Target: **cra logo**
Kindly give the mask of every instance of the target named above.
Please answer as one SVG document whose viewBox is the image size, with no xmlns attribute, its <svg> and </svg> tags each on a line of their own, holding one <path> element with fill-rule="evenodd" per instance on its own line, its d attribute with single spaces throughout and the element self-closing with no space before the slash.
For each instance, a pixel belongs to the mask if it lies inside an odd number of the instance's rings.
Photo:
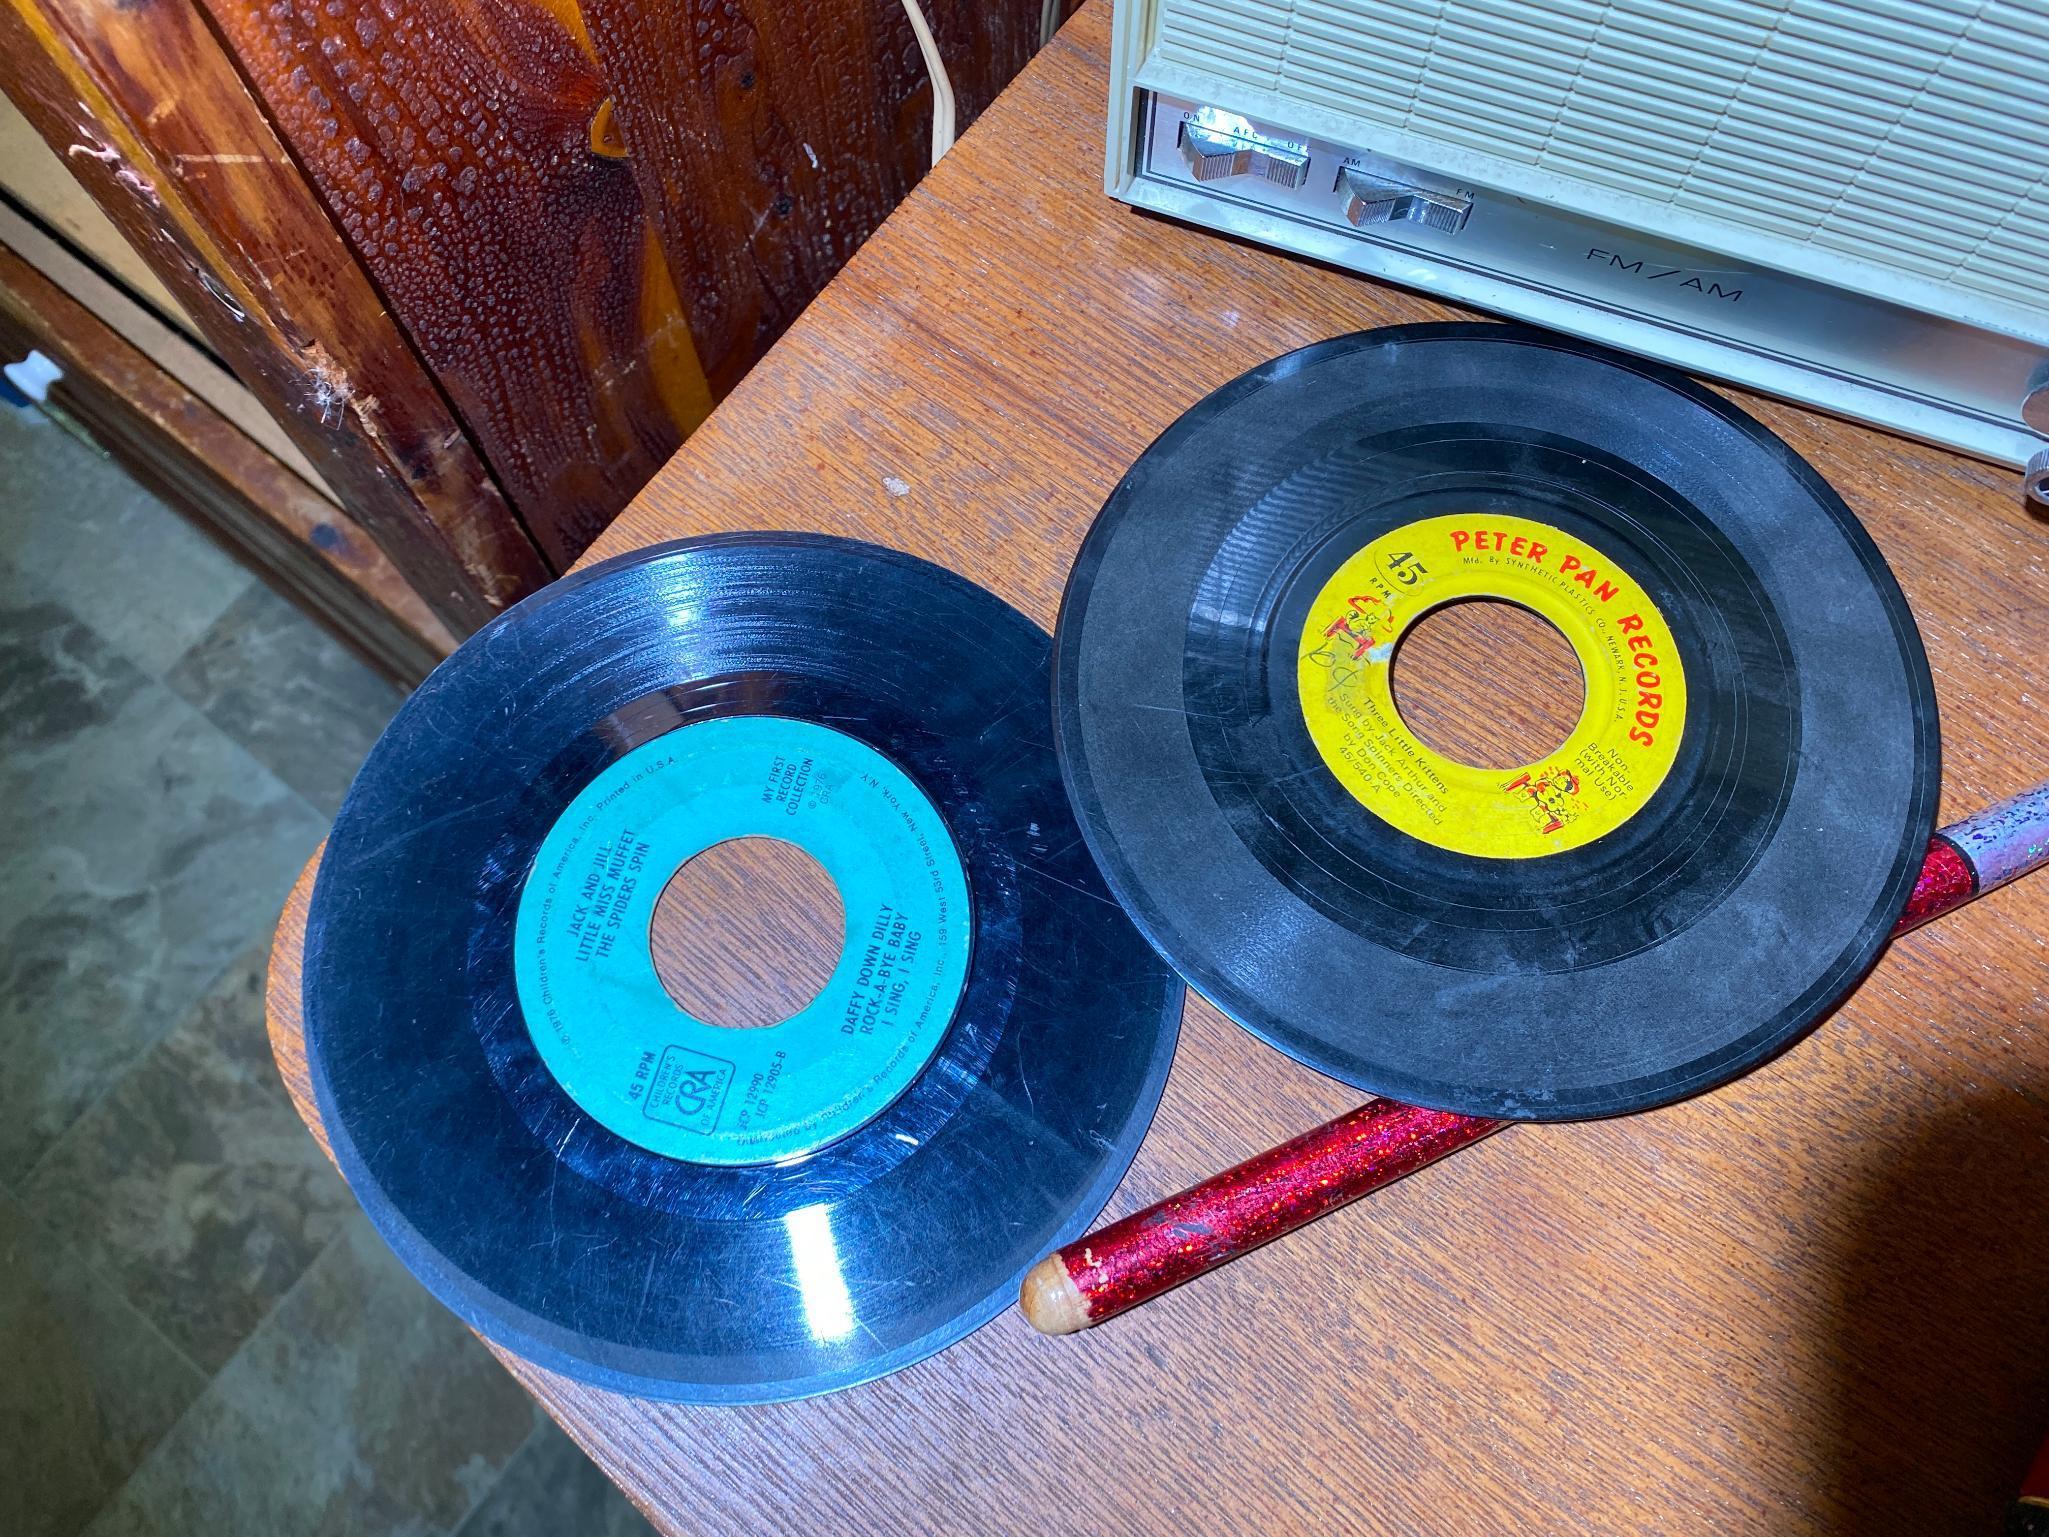
<svg viewBox="0 0 2049 1537">
<path fill-rule="evenodd" d="M 673 1044 L 663 1050 L 658 1064 L 654 1065 L 642 1099 L 644 1115 L 652 1119 L 700 1133 L 710 1133 L 716 1124 L 735 1071 L 731 1063 Z"/>
</svg>

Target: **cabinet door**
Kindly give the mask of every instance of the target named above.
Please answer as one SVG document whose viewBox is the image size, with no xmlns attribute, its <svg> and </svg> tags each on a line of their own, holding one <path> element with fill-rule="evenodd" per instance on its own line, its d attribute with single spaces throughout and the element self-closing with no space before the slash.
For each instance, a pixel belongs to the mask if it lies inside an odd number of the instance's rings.
<svg viewBox="0 0 2049 1537">
<path fill-rule="evenodd" d="M 903 0 L 235 0 L 113 8 L 92 0 L 0 0 L 10 55 L 0 80 L 81 177 L 426 599 L 459 633 L 574 560 L 918 180 L 930 162 L 934 86 Z M 1038 47 L 1044 0 L 919 0 L 962 129 Z"/>
<path fill-rule="evenodd" d="M 558 568 L 576 557 L 904 196 L 930 162 L 932 84 L 901 0 L 363 0 L 201 0 L 266 108 L 434 375 L 546 559 Z M 1037 47 L 1041 0 L 923 0 L 961 119 L 971 119 Z"/>
<path fill-rule="evenodd" d="M 94 0 L 0 0 L 0 83 L 197 322 L 208 343 L 260 399 L 427 605 L 459 636 L 546 579 L 547 569 L 431 371 L 425 366 L 200 12 L 190 4 L 106 5 Z"/>
</svg>

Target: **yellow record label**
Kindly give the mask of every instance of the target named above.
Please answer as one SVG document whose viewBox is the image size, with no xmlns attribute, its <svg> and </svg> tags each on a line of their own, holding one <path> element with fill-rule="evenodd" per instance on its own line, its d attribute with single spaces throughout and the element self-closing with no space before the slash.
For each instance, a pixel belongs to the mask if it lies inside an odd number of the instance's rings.
<svg viewBox="0 0 2049 1537">
<path fill-rule="evenodd" d="M 1326 765 L 1359 803 L 1405 833 L 1441 849 L 1491 858 L 1535 858 L 1583 847 L 1622 825 L 1645 805 L 1672 768 L 1684 728 L 1686 693 L 1683 669 L 1664 616 L 1628 572 L 1591 545 L 1545 524 L 1513 516 L 1479 514 L 1421 519 L 1382 536 L 1346 560 L 1321 589 L 1305 622 L 1298 662 L 1299 696 L 1308 731 Z M 1398 716 L 1389 667 L 1400 637 L 1428 611 L 1469 598 L 1494 598 L 1522 605 L 1554 624 L 1574 648 L 1585 678 L 1585 704 L 1579 723 L 1559 749 L 1536 762 L 1503 771 L 1459 764 L 1428 748 Z M 1498 692 L 1509 680 L 1491 678 L 1481 660 L 1469 670 L 1474 689 Z"/>
</svg>

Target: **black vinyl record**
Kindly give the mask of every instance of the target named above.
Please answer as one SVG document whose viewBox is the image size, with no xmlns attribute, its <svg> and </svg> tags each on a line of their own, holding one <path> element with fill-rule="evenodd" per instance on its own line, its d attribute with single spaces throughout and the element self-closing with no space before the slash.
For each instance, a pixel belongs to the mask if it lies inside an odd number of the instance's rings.
<svg viewBox="0 0 2049 1537">
<path fill-rule="evenodd" d="M 509 611 L 468 642 L 409 699 L 366 762 L 333 829 L 312 899 L 303 1002 L 312 1082 L 338 1162 L 384 1238 L 442 1301 L 492 1339 L 552 1370 L 633 1394 L 702 1402 L 766 1402 L 846 1386 L 916 1361 L 967 1333 L 1014 1299 L 1022 1272 L 1100 1211 L 1144 1133 L 1173 1055 L 1181 986 L 1110 899 L 1076 829 L 1049 740 L 1049 638 L 999 599 L 939 567 L 873 546 L 811 535 L 697 538 L 591 568 Z M 845 946 L 815 1001 L 767 1029 L 718 1029 L 665 995 L 649 947 L 654 907 L 672 871 L 702 850 L 746 836 L 794 842 L 832 875 L 845 911 Z"/>
<path fill-rule="evenodd" d="M 1163 956 L 1228 1015 L 1295 1058 L 1358 1087 L 1428 1106 L 1488 1116 L 1560 1120 L 1646 1108 L 1716 1085 L 1766 1059 L 1811 1025 L 1873 963 L 1908 895 L 1933 821 L 1938 755 L 1933 689 L 1916 630 L 1879 551 L 1829 486 L 1781 440 L 1723 400 L 1667 369 L 1520 327 L 1447 323 L 1372 331 L 1312 345 L 1249 372 L 1196 405 L 1149 448 L 1108 501 L 1076 561 L 1055 639 L 1056 728 L 1069 791 L 1108 881 Z M 1551 755 L 1513 770 L 1482 770 L 1436 755 L 1398 717 L 1388 673 L 1401 638 L 1427 612 L 1475 596 L 1515 601 L 1556 625 L 1581 660 L 1587 704 L 1573 735 Z M 1476 657 L 1467 672 L 1478 698 L 1498 683 Z"/>
</svg>

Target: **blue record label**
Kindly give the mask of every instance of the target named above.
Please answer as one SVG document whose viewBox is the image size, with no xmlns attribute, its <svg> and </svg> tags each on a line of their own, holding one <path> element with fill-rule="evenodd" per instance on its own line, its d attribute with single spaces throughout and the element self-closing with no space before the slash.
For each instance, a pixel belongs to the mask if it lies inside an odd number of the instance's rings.
<svg viewBox="0 0 2049 1537">
<path fill-rule="evenodd" d="M 804 720 L 739 715 L 698 722 L 644 744 L 611 763 L 585 787 L 546 834 L 520 897 L 514 935 L 516 991 L 534 1044 L 554 1078 L 584 1112 L 639 1147 L 687 1162 L 724 1166 L 775 1162 L 807 1154 L 867 1124 L 907 1088 L 939 1049 L 965 986 L 971 946 L 971 910 L 965 869 L 941 815 L 914 781 L 880 752 L 839 731 Z M 766 1028 L 725 1028 L 692 1016 L 673 1001 L 656 972 L 649 936 L 656 905 L 674 872 L 716 844 L 751 836 L 794 843 L 819 862 L 838 887 L 846 921 L 842 953 L 820 995 L 793 1017 Z"/>
</svg>

